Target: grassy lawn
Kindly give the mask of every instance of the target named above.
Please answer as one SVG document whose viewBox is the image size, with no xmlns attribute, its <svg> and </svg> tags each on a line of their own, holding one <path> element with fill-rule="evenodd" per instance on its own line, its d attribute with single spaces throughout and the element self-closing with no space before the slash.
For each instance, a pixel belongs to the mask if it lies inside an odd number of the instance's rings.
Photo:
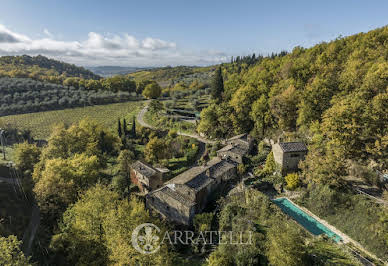
<svg viewBox="0 0 388 266">
<path fill-rule="evenodd" d="M 52 126 L 58 123 L 64 123 L 67 125 L 77 122 L 85 118 L 89 118 L 102 124 L 107 128 L 113 128 L 116 126 L 118 118 L 126 118 L 128 122 L 131 121 L 132 117 L 139 112 L 143 104 L 140 100 L 136 102 L 130 102 L 93 106 L 84 107 L 61 110 L 49 111 L 0 117 L 5 123 L 20 130 L 31 130 L 32 135 L 36 138 L 41 139 L 45 139 L 49 137 Z"/>
</svg>

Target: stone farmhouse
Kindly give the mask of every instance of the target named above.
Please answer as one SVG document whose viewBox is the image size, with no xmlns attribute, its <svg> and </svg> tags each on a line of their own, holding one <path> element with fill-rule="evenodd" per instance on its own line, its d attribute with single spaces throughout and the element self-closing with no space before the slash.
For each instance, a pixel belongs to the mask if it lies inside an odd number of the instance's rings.
<svg viewBox="0 0 388 266">
<path fill-rule="evenodd" d="M 242 134 L 227 140 L 226 143 L 227 145 L 221 149 L 217 151 L 217 156 L 224 159 L 229 159 L 237 163 L 243 163 L 243 158 L 251 149 L 253 144 L 253 140 L 252 139 L 249 135 L 245 134 Z"/>
<path fill-rule="evenodd" d="M 304 160 L 308 150 L 306 146 L 303 142 L 278 142 L 280 143 L 275 143 L 272 147 L 275 162 L 281 166 L 281 172 L 283 175 L 289 173 L 294 172 L 298 170 L 298 165 L 300 161 Z"/>
<path fill-rule="evenodd" d="M 142 161 L 135 161 L 131 166 L 130 176 L 131 178 L 132 183 L 136 184 L 142 192 L 147 193 L 155 189 L 160 188 L 163 184 L 162 176 L 162 172 L 146 163 Z"/>
<path fill-rule="evenodd" d="M 237 167 L 238 163 L 242 162 L 242 157 L 250 152 L 251 144 L 251 140 L 248 141 L 246 134 L 227 140 L 227 146 L 233 144 L 239 148 L 222 151 L 225 147 L 218 152 L 218 156 L 209 161 L 206 165 L 200 166 L 195 166 L 165 183 L 164 186 L 151 192 L 146 195 L 146 207 L 159 213 L 163 217 L 167 219 L 181 224 L 190 225 L 195 214 L 202 212 L 214 195 L 229 181 L 233 180 L 237 175 Z"/>
</svg>

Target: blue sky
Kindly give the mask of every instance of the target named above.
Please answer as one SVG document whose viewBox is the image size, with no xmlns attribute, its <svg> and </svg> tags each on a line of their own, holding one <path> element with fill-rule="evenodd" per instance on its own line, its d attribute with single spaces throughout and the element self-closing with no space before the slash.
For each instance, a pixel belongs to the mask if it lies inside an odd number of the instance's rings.
<svg viewBox="0 0 388 266">
<path fill-rule="evenodd" d="M 365 32 L 388 24 L 388 1 L 332 0 L 322 1 L 286 1 L 204 0 L 187 1 L 183 0 L 134 1 L 114 0 L 107 1 L 91 0 L 70 0 L 64 1 L 50 0 L 2 0 L 0 12 L 0 55 L 17 54 L 41 54 L 82 65 L 160 66 L 165 65 L 205 65 L 228 60 L 233 55 L 242 55 L 254 52 L 266 54 L 283 50 L 289 50 L 298 45 L 309 47 L 317 43 L 334 39 L 340 35 L 345 36 L 360 32 Z"/>
</svg>

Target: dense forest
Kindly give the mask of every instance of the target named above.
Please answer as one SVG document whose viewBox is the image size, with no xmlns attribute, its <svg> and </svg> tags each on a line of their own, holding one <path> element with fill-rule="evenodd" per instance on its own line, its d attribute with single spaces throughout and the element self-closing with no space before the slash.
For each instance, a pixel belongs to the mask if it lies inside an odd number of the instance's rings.
<svg viewBox="0 0 388 266">
<path fill-rule="evenodd" d="M 209 83 L 212 75 L 215 68 L 214 66 L 205 67 L 201 67 L 181 66 L 173 67 L 167 66 L 169 67 L 155 68 L 151 69 L 137 72 L 129 74 L 128 76 L 134 78 L 135 81 L 152 80 L 158 82 L 162 87 L 167 88 L 167 87 L 171 88 L 178 84 L 184 84 L 188 87 L 192 82 Z"/>
<path fill-rule="evenodd" d="M 388 162 L 388 26 L 371 31 L 337 39 L 328 43 L 324 42 L 308 49 L 296 46 L 291 53 L 264 58 L 253 65 L 236 62 L 222 65 L 215 75 L 212 85 L 213 103 L 201 112 L 201 120 L 197 130 L 211 138 L 225 138 L 238 133 L 249 132 L 259 140 L 270 138 L 274 140 L 292 141 L 301 140 L 308 144 L 309 151 L 305 160 L 300 164 L 301 172 L 295 175 L 293 187 L 299 187 L 304 194 L 300 202 L 362 243 L 367 248 L 383 258 L 387 258 L 388 233 L 387 210 L 382 206 L 354 194 L 354 189 L 358 182 L 367 184 L 387 196 L 379 173 L 386 171 Z M 288 184 L 283 176 L 272 175 L 275 168 L 274 164 L 263 169 L 256 167 L 255 173 L 260 177 L 273 183 Z"/>
<path fill-rule="evenodd" d="M 253 66 L 235 63 L 223 65 L 224 89 L 218 96 L 217 103 L 204 110 L 199 130 L 210 137 L 220 138 L 243 132 L 251 132 L 257 137 L 276 136 L 312 136 L 313 132 L 324 135 L 329 142 L 344 153 L 344 156 L 363 159 L 372 158 L 382 163 L 387 158 L 384 152 L 387 139 L 387 111 L 388 31 L 388 26 L 373 31 L 335 40 L 329 43 L 322 43 L 309 49 L 297 47 L 288 55 L 265 58 Z"/>
</svg>

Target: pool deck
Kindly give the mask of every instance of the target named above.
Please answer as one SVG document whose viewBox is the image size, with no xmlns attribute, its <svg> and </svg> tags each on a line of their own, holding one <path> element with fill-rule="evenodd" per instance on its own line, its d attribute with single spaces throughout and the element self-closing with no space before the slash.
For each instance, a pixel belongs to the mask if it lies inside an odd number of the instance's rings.
<svg viewBox="0 0 388 266">
<path fill-rule="evenodd" d="M 287 197 L 278 197 L 273 199 L 279 199 L 284 198 L 286 199 L 306 213 L 331 230 L 333 232 L 342 238 L 342 241 L 337 243 L 340 244 L 344 244 L 351 243 L 365 253 L 371 257 L 375 258 L 377 260 L 382 261 L 373 254 L 368 251 L 359 243 L 351 238 L 347 235 L 343 233 L 335 227 L 329 224 L 329 223 L 322 219 L 317 216 L 307 209 L 297 204 Z M 302 226 L 305 229 L 302 225 L 295 221 L 298 225 Z"/>
</svg>

